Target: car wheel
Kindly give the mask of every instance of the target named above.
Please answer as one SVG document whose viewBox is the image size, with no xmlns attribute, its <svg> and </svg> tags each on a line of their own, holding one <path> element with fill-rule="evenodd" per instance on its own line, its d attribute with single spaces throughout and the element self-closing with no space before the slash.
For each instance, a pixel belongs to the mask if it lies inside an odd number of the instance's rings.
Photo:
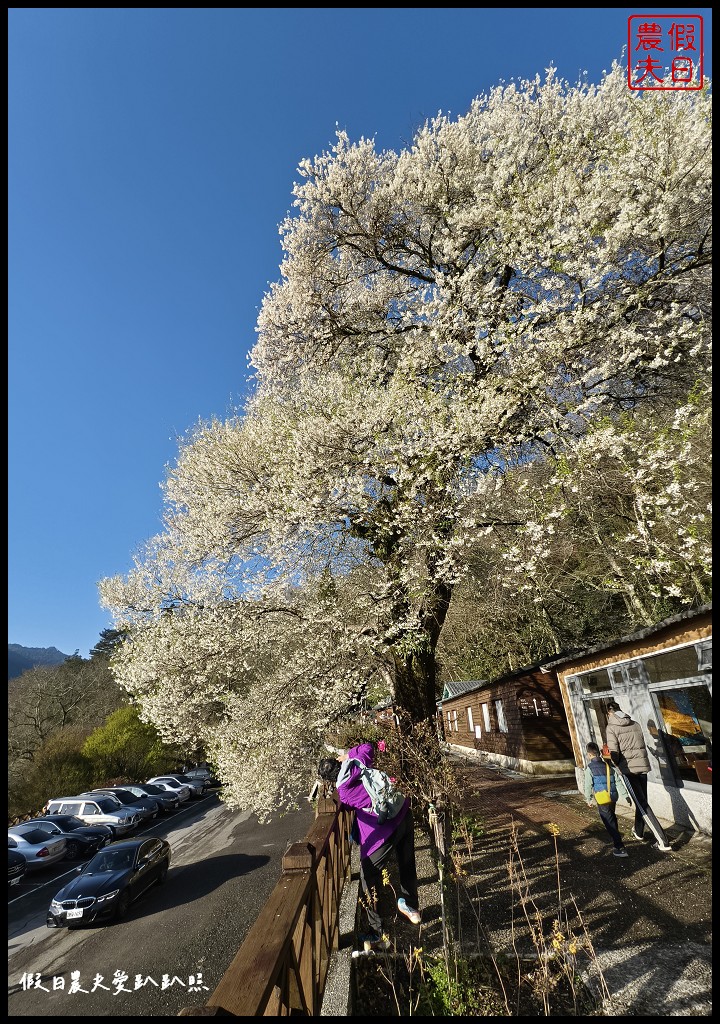
<svg viewBox="0 0 720 1024">
<path fill-rule="evenodd" d="M 160 885 L 164 884 L 166 880 L 169 868 L 168 862 L 164 862 L 162 866 L 159 873 L 157 880 L 157 884 Z"/>
<path fill-rule="evenodd" d="M 115 916 L 118 920 L 124 917 L 128 910 L 130 903 L 130 896 L 129 891 L 125 890 L 120 893 L 116 907 L 116 912 Z"/>
<path fill-rule="evenodd" d="M 67 859 L 74 860 L 79 857 L 81 850 L 80 844 L 76 841 L 72 840 L 67 842 L 66 847 L 66 855 Z"/>
</svg>

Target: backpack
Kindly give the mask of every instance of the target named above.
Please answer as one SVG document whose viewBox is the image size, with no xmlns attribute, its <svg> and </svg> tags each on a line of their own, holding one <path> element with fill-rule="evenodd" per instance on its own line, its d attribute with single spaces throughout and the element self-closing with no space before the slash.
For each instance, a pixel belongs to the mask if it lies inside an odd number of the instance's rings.
<svg viewBox="0 0 720 1024">
<path fill-rule="evenodd" d="M 611 769 L 611 762 L 604 760 L 604 770 L 597 772 L 593 771 L 593 767 L 589 766 L 591 770 L 594 796 L 597 803 L 602 805 L 616 802 L 618 798 L 617 789 L 615 784 L 614 773 Z"/>
<path fill-rule="evenodd" d="M 405 796 L 396 789 L 387 773 L 379 769 L 369 768 L 358 759 L 353 758 L 344 761 L 336 783 L 338 787 L 347 781 L 352 767 L 357 766 L 360 770 L 360 778 L 366 791 L 371 799 L 371 811 L 377 815 L 379 825 L 395 817 L 405 803 Z"/>
</svg>

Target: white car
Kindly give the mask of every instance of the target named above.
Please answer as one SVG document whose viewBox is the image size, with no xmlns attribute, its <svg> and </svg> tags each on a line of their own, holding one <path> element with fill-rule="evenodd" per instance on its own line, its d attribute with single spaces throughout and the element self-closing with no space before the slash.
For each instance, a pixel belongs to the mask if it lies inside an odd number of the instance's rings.
<svg viewBox="0 0 720 1024">
<path fill-rule="evenodd" d="M 78 816 L 87 825 L 101 824 L 111 826 L 116 837 L 125 836 L 138 826 L 140 822 L 138 815 L 125 807 L 113 796 L 97 794 L 92 797 L 81 796 L 57 798 L 50 801 L 44 812 L 48 814 L 68 814 Z"/>
<path fill-rule="evenodd" d="M 97 795 L 107 795 L 115 798 L 126 808 L 137 814 L 141 822 L 152 820 L 158 816 L 160 808 L 158 802 L 146 795 L 139 797 L 133 794 L 124 787 L 114 787 L 110 786 L 97 788 L 89 792 L 80 795 L 92 798 Z"/>
<path fill-rule="evenodd" d="M 192 795 L 190 787 L 180 782 L 172 776 L 161 776 L 152 778 L 147 780 L 148 784 L 157 785 L 166 790 L 177 794 L 180 799 L 181 803 L 188 801 Z"/>
<path fill-rule="evenodd" d="M 208 786 L 204 779 L 193 777 L 187 774 L 177 774 L 173 773 L 172 777 L 182 784 L 190 787 L 192 797 L 199 797 L 203 796 Z"/>
</svg>

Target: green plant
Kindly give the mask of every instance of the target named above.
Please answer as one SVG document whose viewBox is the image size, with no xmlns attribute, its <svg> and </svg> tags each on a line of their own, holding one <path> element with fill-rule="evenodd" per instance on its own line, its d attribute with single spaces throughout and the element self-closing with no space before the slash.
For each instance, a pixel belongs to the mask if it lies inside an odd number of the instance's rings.
<svg viewBox="0 0 720 1024">
<path fill-rule="evenodd" d="M 463 814 L 458 817 L 453 815 L 452 828 L 452 838 L 454 843 L 461 844 L 464 849 L 471 853 L 475 842 L 482 838 L 485 834 L 486 830 L 483 819 L 479 815 L 471 814 Z"/>
<path fill-rule="evenodd" d="M 472 961 L 461 957 L 453 958 L 449 964 L 444 956 L 423 957 L 416 950 L 415 957 L 420 976 L 415 1015 L 436 1016 L 506 1016 L 507 1006 L 503 994 L 498 988 L 496 979 L 485 961 L 477 960 Z"/>
</svg>

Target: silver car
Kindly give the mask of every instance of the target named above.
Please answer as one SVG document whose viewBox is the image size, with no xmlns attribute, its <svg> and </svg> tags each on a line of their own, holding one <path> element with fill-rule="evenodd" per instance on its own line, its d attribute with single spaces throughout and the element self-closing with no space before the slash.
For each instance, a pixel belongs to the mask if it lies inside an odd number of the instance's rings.
<svg viewBox="0 0 720 1024">
<path fill-rule="evenodd" d="M 182 784 L 190 787 L 192 797 L 199 797 L 204 795 L 205 791 L 208 787 L 208 783 L 202 778 L 193 777 L 187 774 L 184 773 L 180 774 L 173 774 L 172 777 Z"/>
<path fill-rule="evenodd" d="M 20 853 L 26 858 L 26 872 L 33 871 L 47 867 L 65 858 L 67 843 L 65 839 L 55 836 L 33 824 L 21 824 L 8 829 L 8 848 Z"/>
<path fill-rule="evenodd" d="M 220 782 L 208 768 L 202 767 L 190 769 L 183 773 L 184 778 L 197 779 L 203 782 L 207 788 L 215 788 L 221 786 Z"/>
<path fill-rule="evenodd" d="M 130 792 L 127 788 L 118 786 L 96 788 L 90 795 L 97 794 L 108 795 L 114 797 L 127 809 L 136 813 L 141 821 L 151 820 L 157 817 L 161 807 L 157 801 L 145 794 L 137 796 Z"/>
<path fill-rule="evenodd" d="M 164 789 L 174 793 L 179 797 L 181 803 L 188 801 L 191 796 L 191 791 L 190 787 L 181 783 L 174 776 L 160 776 L 146 780 L 150 784 L 157 785 Z"/>
</svg>

